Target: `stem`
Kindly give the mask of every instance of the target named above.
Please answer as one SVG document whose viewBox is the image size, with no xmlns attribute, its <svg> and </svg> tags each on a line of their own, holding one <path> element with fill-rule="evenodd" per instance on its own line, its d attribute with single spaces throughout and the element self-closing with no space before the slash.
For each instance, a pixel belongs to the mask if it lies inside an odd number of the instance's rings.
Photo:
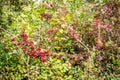
<svg viewBox="0 0 120 80">
<path fill-rule="evenodd" d="M 98 38 L 100 38 L 101 37 L 100 32 L 101 32 L 100 29 L 100 23 L 98 26 Z"/>
<path fill-rule="evenodd" d="M 77 40 L 83 47 L 87 49 L 88 53 L 90 53 L 90 51 L 88 47 L 83 43 L 79 40 Z"/>
<path fill-rule="evenodd" d="M 28 55 L 26 63 L 27 69 L 27 74 L 28 80 L 30 80 L 29 77 L 29 67 L 28 69 L 29 65 L 29 57 Z"/>
</svg>

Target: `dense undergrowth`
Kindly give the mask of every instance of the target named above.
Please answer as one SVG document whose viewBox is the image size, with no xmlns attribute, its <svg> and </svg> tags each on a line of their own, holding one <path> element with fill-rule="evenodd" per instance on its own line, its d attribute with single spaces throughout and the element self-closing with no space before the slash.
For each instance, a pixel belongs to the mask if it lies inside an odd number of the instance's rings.
<svg viewBox="0 0 120 80">
<path fill-rule="evenodd" d="M 22 0 L 6 0 L 4 1 L 0 0 L 0 80 L 119 80 L 120 76 L 120 16 L 120 2 L 117 0 L 88 0 L 45 0 L 38 4 L 34 3 L 34 1 Z"/>
</svg>

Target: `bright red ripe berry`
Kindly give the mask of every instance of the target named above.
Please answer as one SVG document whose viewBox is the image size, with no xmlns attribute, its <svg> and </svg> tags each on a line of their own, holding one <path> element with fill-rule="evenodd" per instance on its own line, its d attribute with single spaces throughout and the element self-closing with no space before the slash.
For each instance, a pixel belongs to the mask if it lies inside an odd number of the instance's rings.
<svg viewBox="0 0 120 80">
<path fill-rule="evenodd" d="M 24 32 L 22 32 L 21 35 L 22 36 L 24 37 L 28 35 Z"/>
<path fill-rule="evenodd" d="M 44 57 L 45 56 L 45 52 L 39 52 L 39 54 L 37 54 L 41 57 Z"/>
<path fill-rule="evenodd" d="M 22 39 L 26 42 L 28 40 L 28 36 L 26 36 Z"/>
<path fill-rule="evenodd" d="M 33 57 L 31 53 L 27 54 L 30 55 L 28 56 L 32 58 Z"/>
<path fill-rule="evenodd" d="M 34 50 L 33 53 L 36 57 L 38 55 L 38 51 L 36 50 Z"/>
<path fill-rule="evenodd" d="M 33 51 L 35 49 L 34 46 L 35 45 L 31 45 L 30 47 Z"/>
<path fill-rule="evenodd" d="M 27 55 L 30 55 L 28 56 L 32 58 L 36 57 L 36 55 L 32 53 Z"/>
</svg>

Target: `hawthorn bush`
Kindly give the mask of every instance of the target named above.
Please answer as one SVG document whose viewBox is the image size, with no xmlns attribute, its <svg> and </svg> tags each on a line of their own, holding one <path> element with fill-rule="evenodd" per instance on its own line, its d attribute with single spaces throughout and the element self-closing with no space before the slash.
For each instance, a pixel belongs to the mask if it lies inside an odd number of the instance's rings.
<svg viewBox="0 0 120 80">
<path fill-rule="evenodd" d="M 67 1 L 61 0 L 45 0 L 40 2 L 40 5 L 33 0 L 27 1 L 29 0 L 7 0 L 3 1 L 1 0 L 0 3 L 0 61 L 0 79 L 3 80 L 47 80 L 51 79 L 56 80 L 99 80 L 103 79 L 108 80 L 119 80 L 120 74 L 120 19 L 120 1 L 114 0 L 103 0 L 99 1 L 89 0 L 65 0 Z"/>
</svg>

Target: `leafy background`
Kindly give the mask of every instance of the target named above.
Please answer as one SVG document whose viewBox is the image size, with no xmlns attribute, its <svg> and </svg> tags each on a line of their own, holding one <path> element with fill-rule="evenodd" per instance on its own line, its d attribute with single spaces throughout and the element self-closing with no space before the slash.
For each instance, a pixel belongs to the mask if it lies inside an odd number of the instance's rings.
<svg viewBox="0 0 120 80">
<path fill-rule="evenodd" d="M 45 0 L 40 2 L 40 4 L 36 4 L 36 0 L 0 0 L 0 79 L 3 80 L 52 80 L 50 79 L 57 80 L 119 80 L 120 74 L 120 25 L 119 27 L 120 21 L 120 0 Z M 21 35 L 24 31 L 28 41 L 33 40 L 33 45 L 36 49 L 37 46 L 41 46 L 41 51 L 48 50 L 51 56 L 43 58 L 37 55 L 32 57 L 26 52 L 24 52 L 23 45 L 29 49 L 29 45 L 24 45 L 25 44 L 17 45 L 21 41 L 25 42 Z"/>
</svg>

